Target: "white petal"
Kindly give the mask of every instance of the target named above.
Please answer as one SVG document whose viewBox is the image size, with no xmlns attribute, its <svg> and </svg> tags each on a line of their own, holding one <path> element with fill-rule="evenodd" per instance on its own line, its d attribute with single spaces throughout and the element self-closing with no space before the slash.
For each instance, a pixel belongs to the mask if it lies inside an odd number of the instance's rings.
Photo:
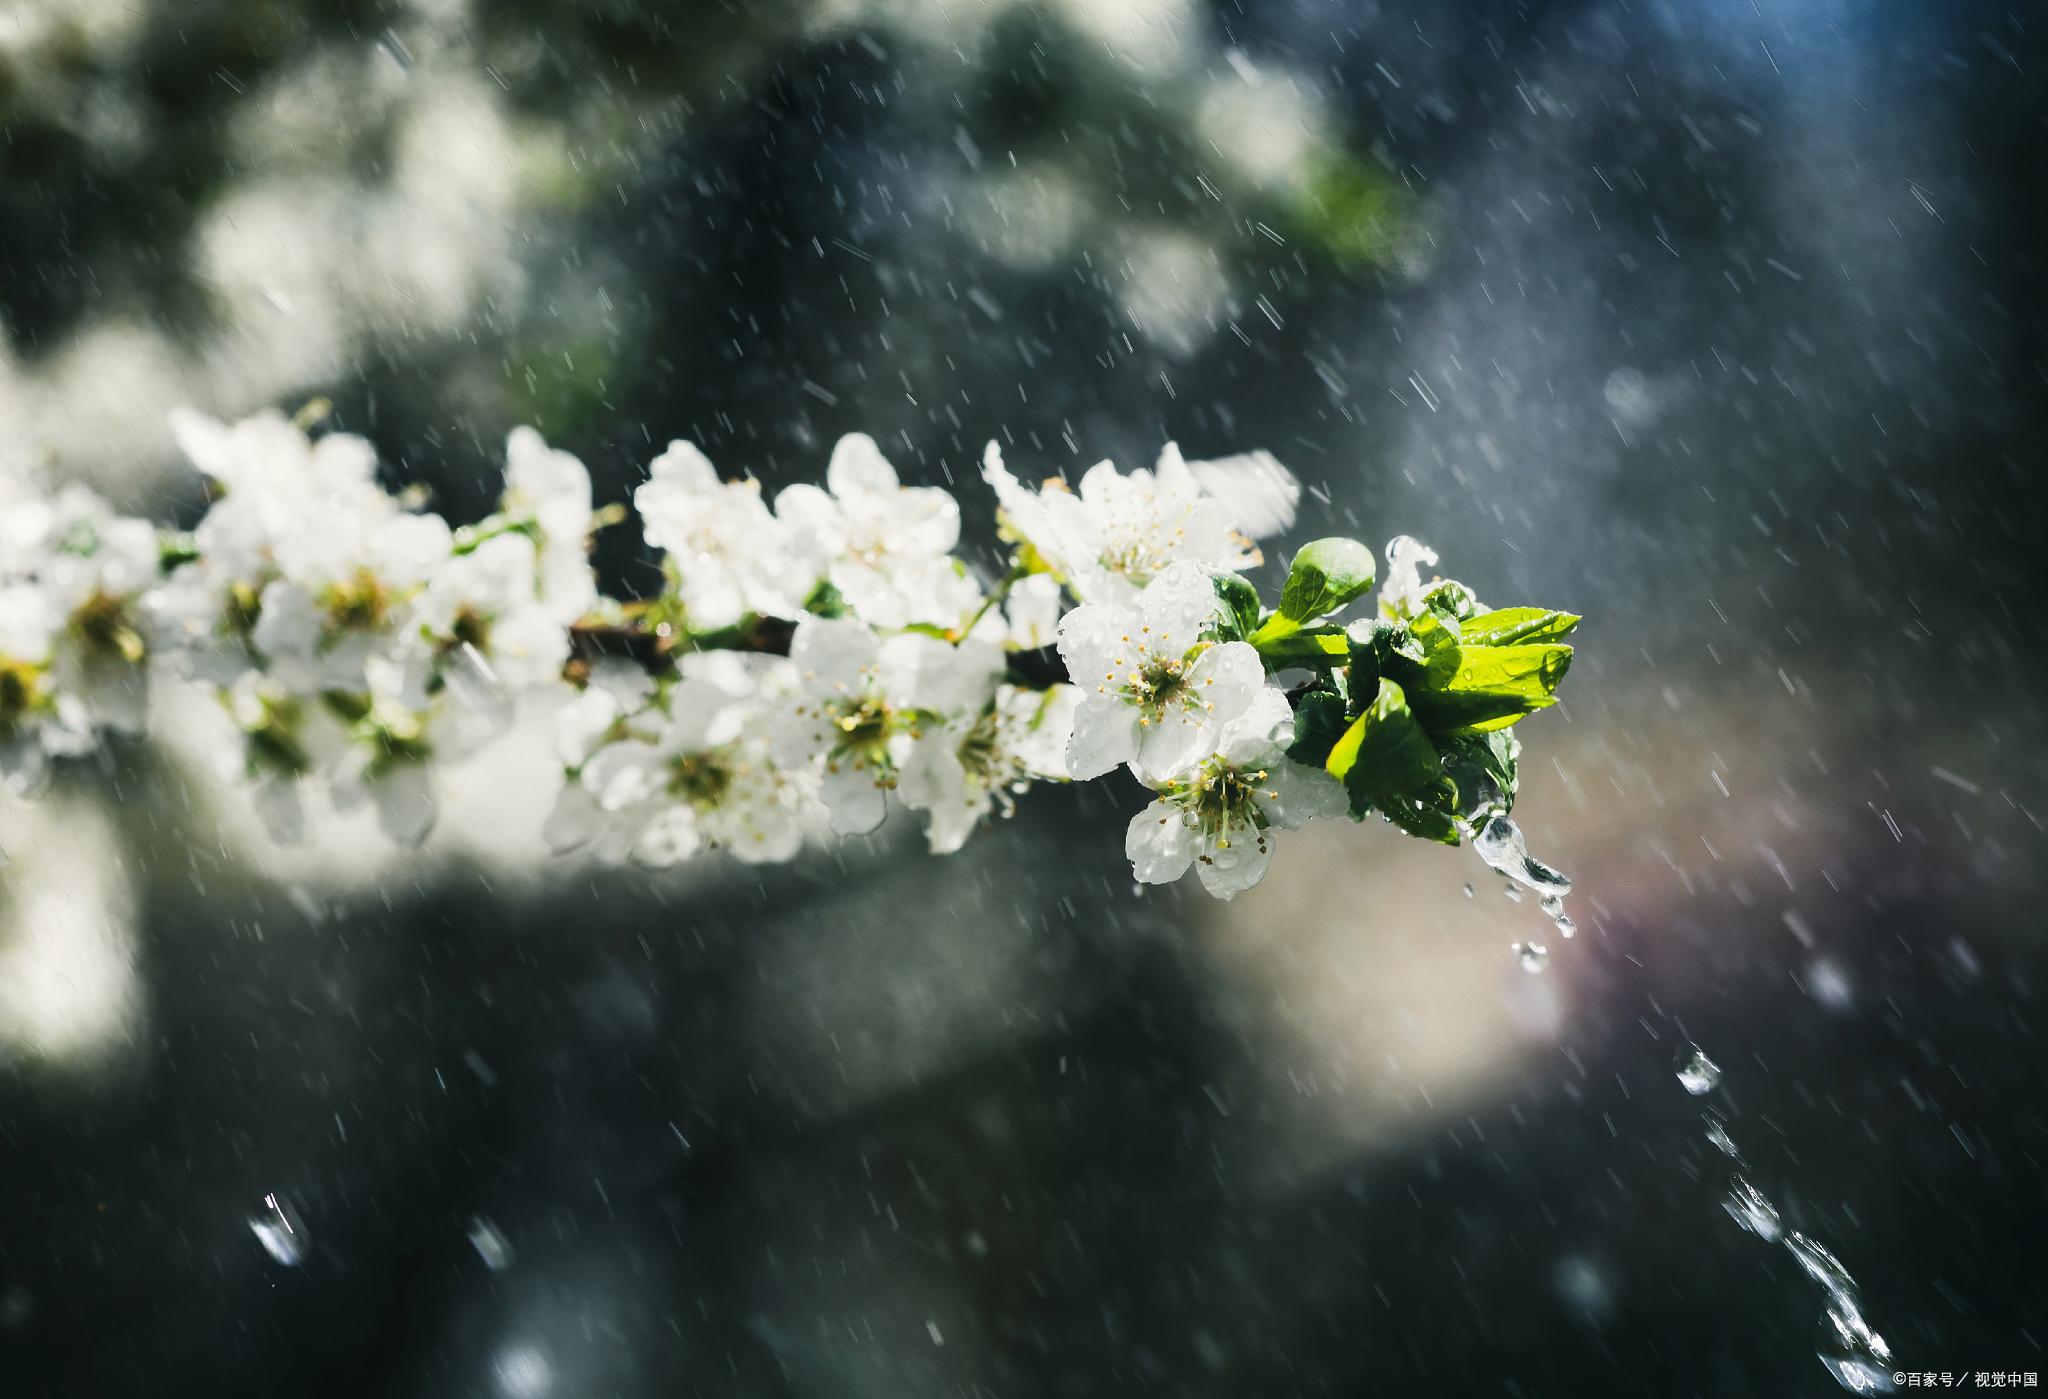
<svg viewBox="0 0 2048 1399">
<path fill-rule="evenodd" d="M 1223 503 L 1235 529 L 1255 539 L 1264 538 L 1290 528 L 1294 521 L 1302 486 L 1292 473 L 1266 451 L 1255 451 L 1218 459 L 1186 464 L 1205 493 Z"/>
<path fill-rule="evenodd" d="M 1140 882 L 1157 884 L 1170 883 L 1181 877 L 1195 857 L 1198 844 L 1196 833 L 1185 824 L 1184 813 L 1171 803 L 1159 799 L 1133 817 L 1127 829 L 1125 851 L 1132 865 L 1134 877 Z"/>
<path fill-rule="evenodd" d="M 1293 830 L 1312 818 L 1341 816 L 1349 811 L 1348 797 L 1341 782 L 1322 768 L 1311 768 L 1283 757 L 1265 769 L 1267 776 L 1258 786 L 1254 798 L 1276 826 Z"/>
<path fill-rule="evenodd" d="M 826 483 L 832 494 L 842 499 L 863 495 L 895 492 L 900 486 L 899 477 L 871 437 L 863 433 L 849 433 L 835 444 L 826 472 Z"/>
<path fill-rule="evenodd" d="M 1138 716 L 1134 708 L 1113 699 L 1097 696 L 1085 696 L 1075 711 L 1073 731 L 1066 750 L 1067 767 L 1074 780 L 1087 780 L 1102 776 L 1136 757 L 1138 745 Z"/>
<path fill-rule="evenodd" d="M 858 692 L 865 687 L 876 665 L 880 642 L 873 630 L 858 619 L 807 616 L 797 625 L 791 643 L 790 658 L 808 689 L 815 691 L 841 689 Z"/>
<path fill-rule="evenodd" d="M 1224 725 L 1217 748 L 1225 759 L 1238 766 L 1256 766 L 1264 764 L 1292 742 L 1294 715 L 1284 693 L 1271 685 L 1263 685 L 1241 711 Z"/>
<path fill-rule="evenodd" d="M 1216 618 L 1221 606 L 1208 569 L 1185 558 L 1170 565 L 1146 586 L 1138 603 L 1151 636 L 1164 649 L 1180 652 L 1193 647 L 1206 627 Z"/>
<path fill-rule="evenodd" d="M 833 828 L 842 835 L 867 834 L 880 826 L 886 814 L 885 794 L 869 770 L 842 766 L 836 771 L 826 771 L 820 792 L 830 811 Z"/>
<path fill-rule="evenodd" d="M 541 836 L 548 849 L 557 854 L 571 851 L 589 843 L 595 836 L 602 822 L 602 814 L 594 796 L 578 782 L 570 782 L 563 786 L 542 825 Z"/>
<path fill-rule="evenodd" d="M 676 864 L 696 853 L 703 843 L 693 813 L 688 807 L 670 806 L 657 811 L 635 840 L 632 851 L 633 858 L 643 864 L 659 868 Z"/>
<path fill-rule="evenodd" d="M 405 762 L 397 765 L 374 781 L 372 791 L 379 825 L 394 843 L 409 848 L 420 844 L 432 828 L 439 811 L 430 766 L 422 762 Z"/>
<path fill-rule="evenodd" d="M 1127 610 L 1089 603 L 1068 611 L 1057 626 L 1058 649 L 1072 681 L 1087 691 L 1119 681 L 1124 670 L 1138 659 L 1133 639 L 1141 634 L 1142 621 L 1138 614 Z"/>
<path fill-rule="evenodd" d="M 1202 703 L 1210 720 L 1218 724 L 1228 724 L 1240 717 L 1265 688 L 1263 665 L 1255 648 L 1245 642 L 1231 642 L 1214 646 L 1201 655 L 1189 672 L 1189 686 Z"/>
<path fill-rule="evenodd" d="M 1134 773 L 1147 785 L 1158 789 L 1213 755 L 1220 728 L 1185 710 L 1170 709 L 1155 722 L 1140 729 L 1137 755 L 1132 765 Z"/>
<path fill-rule="evenodd" d="M 649 466 L 650 479 L 691 492 L 708 492 L 720 485 L 714 465 L 694 443 L 674 439 L 668 446 Z M 640 508 L 636 490 L 636 508 Z"/>
<path fill-rule="evenodd" d="M 618 811 L 652 799 L 662 788 L 661 753 L 652 744 L 628 740 L 601 747 L 582 767 L 580 779 L 604 811 Z"/>
<path fill-rule="evenodd" d="M 1235 895 L 1256 885 L 1264 878 L 1271 864 L 1273 849 L 1273 834 L 1240 829 L 1232 832 L 1227 845 L 1209 847 L 1197 865 L 1198 875 L 1205 889 L 1214 896 L 1227 901 Z"/>
</svg>

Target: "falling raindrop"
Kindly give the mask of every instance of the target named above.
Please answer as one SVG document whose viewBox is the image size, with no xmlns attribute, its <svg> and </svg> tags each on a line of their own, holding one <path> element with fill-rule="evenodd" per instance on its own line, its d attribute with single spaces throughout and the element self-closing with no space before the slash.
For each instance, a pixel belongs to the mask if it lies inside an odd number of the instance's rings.
<svg viewBox="0 0 2048 1399">
<path fill-rule="evenodd" d="M 1563 915 L 1563 899 L 1559 895 L 1552 893 L 1545 893 L 1539 901 L 1539 906 L 1545 914 L 1555 919 Z"/>
<path fill-rule="evenodd" d="M 1731 1179 L 1729 1192 L 1723 1202 L 1724 1209 L 1741 1227 L 1768 1242 L 1776 1242 L 1784 1235 L 1778 1211 L 1762 1193 L 1743 1176 L 1737 1175 Z"/>
<path fill-rule="evenodd" d="M 1512 946 L 1523 969 L 1532 974 L 1541 974 L 1546 968 L 1550 957 L 1547 948 L 1539 943 L 1528 943 L 1516 942 Z"/>
<path fill-rule="evenodd" d="M 1690 1044 L 1681 1052 L 1676 1072 L 1679 1082 L 1690 1095 L 1699 1096 L 1712 1090 L 1719 1084 L 1722 1070 L 1697 1044 Z"/>
<path fill-rule="evenodd" d="M 1742 1160 L 1738 1147 L 1726 1129 L 1720 1122 L 1709 1119 L 1706 1134 L 1707 1140 L 1725 1155 L 1738 1162 Z"/>
<path fill-rule="evenodd" d="M 494 1223 L 483 1215 L 470 1216 L 467 1229 L 467 1238 L 487 1267 L 494 1272 L 508 1271 L 514 1260 L 514 1251 L 508 1239 Z"/>
<path fill-rule="evenodd" d="M 248 1218 L 249 1226 L 259 1242 L 274 1261 L 284 1266 L 295 1267 L 302 1263 L 307 1240 L 301 1221 L 287 1201 L 274 1193 L 264 1196 L 264 1213 Z"/>
</svg>

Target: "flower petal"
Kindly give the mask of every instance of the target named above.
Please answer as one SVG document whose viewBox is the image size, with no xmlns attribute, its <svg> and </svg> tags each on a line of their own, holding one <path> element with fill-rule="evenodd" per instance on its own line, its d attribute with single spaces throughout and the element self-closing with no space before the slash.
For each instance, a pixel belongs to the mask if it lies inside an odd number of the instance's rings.
<svg viewBox="0 0 2048 1399">
<path fill-rule="evenodd" d="M 1133 817 L 1127 828 L 1125 850 L 1135 877 L 1141 883 L 1161 884 L 1173 882 L 1181 877 L 1195 858 L 1198 842 L 1196 834 L 1186 825 L 1183 811 L 1165 800 L 1157 800 Z"/>
<path fill-rule="evenodd" d="M 1205 889 L 1214 896 L 1227 901 L 1237 894 L 1255 886 L 1264 878 L 1271 864 L 1274 840 L 1271 833 L 1246 830 L 1233 830 L 1227 842 L 1208 847 L 1197 864 L 1198 875 Z"/>
<path fill-rule="evenodd" d="M 1072 734 L 1065 749 L 1069 773 L 1076 781 L 1099 777 L 1136 758 L 1138 746 L 1138 716 L 1133 708 L 1116 700 L 1097 696 L 1088 696 L 1076 707 Z"/>
</svg>

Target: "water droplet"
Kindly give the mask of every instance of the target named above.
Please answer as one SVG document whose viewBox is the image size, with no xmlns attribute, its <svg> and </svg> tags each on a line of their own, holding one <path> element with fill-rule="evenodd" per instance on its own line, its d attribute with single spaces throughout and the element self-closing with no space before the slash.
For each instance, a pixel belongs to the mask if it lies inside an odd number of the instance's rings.
<svg viewBox="0 0 2048 1399">
<path fill-rule="evenodd" d="M 1707 1140 L 1724 1154 L 1738 1162 L 1742 1160 L 1738 1147 L 1723 1125 L 1717 1121 L 1709 1119 L 1706 1134 Z"/>
<path fill-rule="evenodd" d="M 1523 897 L 1522 889 L 1512 882 L 1504 882 L 1502 891 L 1505 897 L 1511 902 L 1520 903 Z"/>
<path fill-rule="evenodd" d="M 510 1268 L 514 1259 L 514 1251 L 509 1241 L 493 1222 L 481 1215 L 470 1216 L 467 1229 L 467 1238 L 488 1268 L 494 1272 L 504 1272 Z"/>
<path fill-rule="evenodd" d="M 1679 1083 L 1690 1095 L 1699 1096 L 1712 1090 L 1720 1083 L 1722 1070 L 1695 1044 L 1690 1044 L 1681 1052 L 1676 1072 Z"/>
<path fill-rule="evenodd" d="M 249 1226 L 259 1242 L 272 1259 L 283 1266 L 294 1267 L 302 1263 L 307 1240 L 301 1221 L 288 1202 L 273 1193 L 264 1197 L 264 1213 L 248 1218 Z"/>
<path fill-rule="evenodd" d="M 1559 895 L 1552 893 L 1545 893 L 1539 901 L 1539 906 L 1545 914 L 1555 919 L 1561 916 L 1563 911 L 1563 901 Z"/>
<path fill-rule="evenodd" d="M 1859 1307 L 1854 1279 L 1836 1257 L 1824 1246 L 1802 1234 L 1794 1232 L 1786 1236 L 1785 1243 L 1788 1250 L 1806 1273 L 1824 1290 L 1835 1305 L 1850 1311 L 1858 1311 Z"/>
<path fill-rule="evenodd" d="M 1857 1308 L 1832 1306 L 1826 1309 L 1822 1321 L 1818 1357 L 1843 1389 L 1856 1394 L 1894 1393 L 1891 1351 L 1884 1339 L 1870 1328 Z"/>
<path fill-rule="evenodd" d="M 1468 882 L 1463 885 L 1464 895 L 1469 899 L 1475 897 L 1475 889 L 1472 883 Z"/>
<path fill-rule="evenodd" d="M 1548 948 L 1539 943 L 1524 943 L 1518 942 L 1512 945 L 1523 969 L 1532 974 L 1540 974 L 1546 969 L 1549 958 Z"/>
<path fill-rule="evenodd" d="M 1511 819 L 1503 815 L 1494 815 L 1488 819 L 1472 839 L 1474 850 L 1487 865 L 1508 878 L 1543 895 L 1562 896 L 1570 891 L 1572 883 L 1569 877 L 1528 855 L 1524 835 Z"/>
<path fill-rule="evenodd" d="M 1729 1192 L 1723 1201 L 1723 1208 L 1741 1227 L 1768 1242 L 1778 1242 L 1783 1234 L 1779 1214 L 1769 1200 L 1740 1174 L 1731 1179 Z"/>
<path fill-rule="evenodd" d="M 1559 915 L 1555 920 L 1557 929 L 1561 937 L 1568 940 L 1575 936 L 1577 929 L 1574 920 L 1567 915 Z"/>
</svg>

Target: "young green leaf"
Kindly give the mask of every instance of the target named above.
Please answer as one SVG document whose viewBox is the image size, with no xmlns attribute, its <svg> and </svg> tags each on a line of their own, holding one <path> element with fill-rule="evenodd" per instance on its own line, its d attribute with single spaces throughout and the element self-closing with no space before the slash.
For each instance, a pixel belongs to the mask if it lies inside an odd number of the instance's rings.
<svg viewBox="0 0 2048 1399">
<path fill-rule="evenodd" d="M 1376 802 L 1414 789 L 1441 775 L 1441 759 L 1408 706 L 1401 686 L 1383 677 L 1371 703 L 1353 721 L 1332 748 L 1325 762 L 1326 770 L 1343 780 L 1351 798 L 1352 815 L 1358 819 Z"/>
<path fill-rule="evenodd" d="M 1216 625 L 1218 639 L 1225 641 L 1245 640 L 1259 628 L 1261 607 L 1257 591 L 1249 581 L 1234 573 L 1218 573 L 1213 576 L 1212 583 L 1223 609 Z"/>
<path fill-rule="evenodd" d="M 1555 703 L 1554 695 L 1568 668 L 1572 654 L 1571 646 L 1548 643 L 1504 646 L 1456 646 L 1443 653 L 1432 654 L 1425 669 L 1425 685 L 1412 691 L 1413 713 L 1432 734 L 1443 737 L 1484 733 L 1513 723 L 1532 712 Z"/>
<path fill-rule="evenodd" d="M 1332 613 L 1372 588 L 1375 580 L 1375 561 L 1371 550 L 1358 541 L 1342 537 L 1328 537 L 1310 542 L 1295 555 L 1282 591 L 1278 614 L 1298 627 Z"/>
<path fill-rule="evenodd" d="M 1466 645 L 1499 646 L 1527 643 L 1559 641 L 1571 632 L 1581 618 L 1574 614 L 1533 607 L 1517 607 L 1486 612 L 1464 621 L 1460 628 L 1460 642 Z"/>
<path fill-rule="evenodd" d="M 1300 698 L 1295 713 L 1295 742 L 1287 749 L 1287 755 L 1294 761 L 1319 768 L 1325 764 L 1335 743 L 1344 735 L 1347 725 L 1344 698 L 1332 689 L 1311 689 Z"/>
</svg>

